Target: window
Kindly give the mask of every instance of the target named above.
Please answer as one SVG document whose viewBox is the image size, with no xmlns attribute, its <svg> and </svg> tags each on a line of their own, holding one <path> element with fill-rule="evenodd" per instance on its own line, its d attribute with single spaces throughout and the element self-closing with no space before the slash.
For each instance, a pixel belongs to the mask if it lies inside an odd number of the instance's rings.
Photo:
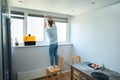
<svg viewBox="0 0 120 80">
<path fill-rule="evenodd" d="M 12 42 L 15 43 L 16 39 L 19 43 L 23 43 L 23 32 L 24 20 L 24 16 L 23 18 L 24 13 L 20 13 L 12 12 L 11 21 L 11 34 Z"/>
<path fill-rule="evenodd" d="M 27 34 L 30 34 L 36 36 L 36 41 L 44 41 L 44 19 L 40 17 L 32 16 L 28 16 L 27 19 Z"/>
<path fill-rule="evenodd" d="M 40 15 L 34 13 L 34 14 L 29 13 L 29 11 L 27 12 L 28 11 L 22 12 L 12 11 L 11 14 L 11 36 L 13 40 L 14 43 L 16 38 L 17 39 L 19 43 L 23 43 L 23 36 L 26 35 L 30 34 L 34 36 L 36 36 L 36 41 L 42 43 L 46 42 L 48 41 L 45 35 L 44 26 L 44 20 L 43 15 L 40 14 Z M 55 21 L 56 23 L 58 34 L 58 42 L 64 42 L 64 43 L 68 41 L 68 18 L 61 17 L 57 17 L 51 16 Z"/>
</svg>

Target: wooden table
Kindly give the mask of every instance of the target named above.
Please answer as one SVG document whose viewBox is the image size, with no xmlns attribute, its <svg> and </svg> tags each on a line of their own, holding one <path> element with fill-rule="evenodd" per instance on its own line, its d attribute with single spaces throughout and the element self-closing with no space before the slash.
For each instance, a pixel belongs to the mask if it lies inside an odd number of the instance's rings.
<svg viewBox="0 0 120 80">
<path fill-rule="evenodd" d="M 95 69 L 88 66 L 89 63 L 90 65 L 90 62 L 84 62 L 80 63 L 71 65 L 71 80 L 73 80 L 73 71 L 75 70 L 79 72 L 81 74 L 88 80 L 97 80 L 91 76 L 91 73 L 94 72 L 98 72 L 103 73 L 107 75 L 108 75 L 109 79 L 110 80 L 120 80 L 120 73 L 118 73 L 114 71 L 112 71 L 108 69 L 104 69 L 103 71 L 100 69 L 95 70 Z"/>
</svg>

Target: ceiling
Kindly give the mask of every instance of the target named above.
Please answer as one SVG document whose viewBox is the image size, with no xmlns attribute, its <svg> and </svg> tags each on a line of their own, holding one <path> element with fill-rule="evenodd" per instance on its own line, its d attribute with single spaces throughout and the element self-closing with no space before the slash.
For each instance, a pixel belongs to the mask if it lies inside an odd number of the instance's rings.
<svg viewBox="0 0 120 80">
<path fill-rule="evenodd" d="M 10 2 L 11 4 L 9 5 L 13 6 L 25 8 L 40 10 L 45 11 L 58 13 L 62 14 L 73 15 L 78 15 L 82 14 L 98 9 L 108 6 L 115 4 L 120 2 L 120 0 L 10 0 Z"/>
</svg>

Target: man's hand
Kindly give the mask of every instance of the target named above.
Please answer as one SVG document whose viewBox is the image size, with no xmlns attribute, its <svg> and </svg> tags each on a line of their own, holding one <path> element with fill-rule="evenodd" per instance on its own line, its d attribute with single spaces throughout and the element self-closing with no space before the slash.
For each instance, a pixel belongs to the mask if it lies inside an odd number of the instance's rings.
<svg viewBox="0 0 120 80">
<path fill-rule="evenodd" d="M 47 21 L 46 21 L 48 18 L 48 16 L 44 16 L 44 27 L 45 29 L 47 25 Z"/>
<path fill-rule="evenodd" d="M 46 18 L 49 20 L 53 21 L 54 20 L 50 17 L 46 15 L 43 17 Z"/>
<path fill-rule="evenodd" d="M 43 17 L 46 18 L 49 20 L 53 21 L 53 24 L 55 24 L 55 21 L 50 17 L 46 15 Z"/>
<path fill-rule="evenodd" d="M 48 18 L 47 14 L 46 16 L 45 14 L 44 18 Z"/>
</svg>

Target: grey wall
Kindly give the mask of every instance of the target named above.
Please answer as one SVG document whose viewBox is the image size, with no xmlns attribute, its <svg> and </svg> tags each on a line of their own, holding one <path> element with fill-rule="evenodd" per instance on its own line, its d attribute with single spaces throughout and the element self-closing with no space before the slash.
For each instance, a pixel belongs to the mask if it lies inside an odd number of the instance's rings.
<svg viewBox="0 0 120 80">
<path fill-rule="evenodd" d="M 49 55 L 48 51 L 48 47 L 47 45 L 43 46 L 45 45 L 41 46 L 36 46 L 20 47 L 14 47 L 13 49 L 12 60 L 13 66 L 12 64 L 13 70 L 14 75 L 13 73 L 13 75 L 15 80 L 16 80 L 16 75 L 19 71 L 19 73 L 31 71 L 39 69 L 45 68 L 49 66 L 50 66 Z M 64 61 L 69 64 L 71 64 L 71 56 L 70 58 L 71 54 L 71 50 L 72 46 L 71 44 L 66 44 L 68 45 L 59 45 L 58 52 L 58 54 L 64 57 Z"/>
<path fill-rule="evenodd" d="M 115 71 L 120 72 L 120 60 L 119 62 L 120 56 L 120 3 L 118 4 L 111 6 L 98 10 L 82 15 L 80 15 L 72 17 L 71 23 L 71 41 L 73 44 L 73 55 L 80 55 L 82 59 L 82 61 L 87 61 L 94 62 L 100 64 L 104 63 L 106 67 L 110 69 Z"/>
</svg>

